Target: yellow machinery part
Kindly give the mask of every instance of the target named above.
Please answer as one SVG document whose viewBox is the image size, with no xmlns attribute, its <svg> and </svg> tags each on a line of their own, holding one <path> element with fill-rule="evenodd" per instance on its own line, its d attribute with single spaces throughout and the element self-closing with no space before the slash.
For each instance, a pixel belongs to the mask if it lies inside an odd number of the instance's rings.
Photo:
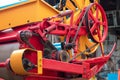
<svg viewBox="0 0 120 80">
<path fill-rule="evenodd" d="M 59 12 L 59 11 L 55 9 L 43 0 L 28 0 L 27 2 L 23 2 L 20 4 L 15 4 L 15 5 L 4 8 L 1 8 L 0 11 L 0 17 L 2 20 L 0 22 L 0 30 L 4 30 L 5 29 L 14 27 L 25 24 L 33 22 L 41 21 L 43 18 L 50 17 L 58 14 Z"/>
<path fill-rule="evenodd" d="M 25 2 L 21 4 L 17 4 L 13 6 L 7 7 L 9 8 L 0 9 L 0 16 L 3 20 L 0 23 L 0 30 L 2 30 L 13 27 L 20 25 L 21 25 L 33 22 L 40 21 L 44 18 L 47 17 L 49 17 L 55 15 L 59 13 L 59 11 L 58 11 L 52 7 L 43 0 L 30 0 L 27 2 Z M 80 13 L 80 12 L 82 9 L 90 4 L 90 1 L 88 0 L 82 0 L 82 2 L 78 0 L 73 0 L 76 5 L 77 5 L 78 9 L 77 12 L 75 6 L 69 1 L 71 0 L 67 0 L 66 4 L 66 8 L 67 6 L 68 8 L 73 10 L 74 12 L 75 10 L 74 15 L 74 22 L 76 21 L 78 16 Z M 92 44 L 89 40 L 88 38 L 85 38 L 87 42 L 87 44 L 85 44 L 81 43 L 84 45 L 91 46 Z M 83 48 L 79 48 L 79 51 L 83 51 L 87 48 L 84 46 Z M 68 24 L 70 21 L 70 19 L 67 19 L 66 23 Z M 93 51 L 97 48 L 91 50 L 94 50 L 91 52 L 95 52 Z M 81 39 L 78 41 L 82 41 Z"/>
<path fill-rule="evenodd" d="M 99 3 L 100 0 L 94 0 L 94 2 Z"/>
<path fill-rule="evenodd" d="M 72 0 L 72 2 L 70 1 L 71 0 L 67 0 L 66 3 L 66 7 L 71 10 L 76 11 L 76 7 L 74 6 L 76 5 L 78 9 L 78 10 L 82 10 L 83 8 L 88 6 L 90 4 L 90 0 Z M 71 3 L 74 2 L 76 4 L 74 5 L 73 3 Z M 96 1 L 97 3 L 97 0 Z"/>
<path fill-rule="evenodd" d="M 69 10 L 73 10 L 74 12 L 74 22 L 75 22 L 80 14 L 80 12 L 83 8 L 87 7 L 90 3 L 90 0 L 72 0 L 75 4 L 74 6 L 70 0 L 67 0 L 66 3 L 66 5 L 64 9 L 66 8 L 66 6 Z M 66 19 L 68 20 L 64 19 L 67 21 L 63 21 L 67 24 L 71 23 L 70 22 L 70 18 Z M 94 0 L 94 2 L 98 2 L 98 0 Z M 78 9 L 76 9 L 75 5 L 76 5 Z M 94 8 L 93 10 L 95 10 Z M 64 11 L 65 11 L 66 10 L 64 10 Z"/>
<path fill-rule="evenodd" d="M 76 10 L 78 11 L 74 12 L 73 19 L 74 17 L 73 21 L 73 24 L 77 21 L 78 17 L 80 14 L 81 10 Z M 70 24 L 70 18 L 67 19 L 65 24 Z"/>
<path fill-rule="evenodd" d="M 78 9 L 82 10 L 84 8 L 85 0 L 74 0 L 74 2 L 78 8 Z"/>
<path fill-rule="evenodd" d="M 72 0 L 74 2 L 78 9 L 75 9 L 75 7 L 70 1 L 70 0 L 67 0 L 65 8 L 66 7 L 69 9 L 74 11 L 74 15 L 73 19 L 74 17 L 73 25 L 75 23 L 78 18 L 78 17 L 80 14 L 81 10 L 85 7 L 86 7 L 90 4 L 90 0 Z M 78 53 L 77 54 L 81 52 L 82 52 L 88 48 L 89 48 L 95 44 L 94 42 L 89 39 L 87 35 L 83 36 L 82 35 L 79 39 L 78 44 Z M 99 45 L 98 43 L 98 45 L 90 49 L 90 52 L 86 52 L 83 54 L 89 55 L 87 54 L 91 54 L 95 52 Z M 66 18 L 65 24 L 70 24 L 70 18 L 68 18 L 67 20 Z M 94 15 L 97 15 L 95 14 L 96 12 L 95 7 L 94 9 L 93 7 Z M 99 14 L 99 17 L 102 21 L 102 17 L 101 14 Z M 73 52 L 69 51 L 71 57 L 72 54 L 72 53 Z M 98 38 L 99 37 L 95 35 L 94 38 L 95 36 L 97 40 Z M 98 0 L 94 0 L 94 2 L 98 2 Z M 77 58 L 77 59 L 81 59 L 81 56 Z M 65 40 L 63 39 L 65 38 L 61 37 L 62 40 Z M 102 32 L 102 29 L 101 30 Z"/>
<path fill-rule="evenodd" d="M 78 49 L 79 49 L 79 52 L 84 52 L 82 51 L 86 50 L 86 47 L 89 48 L 96 43 L 94 43 L 94 42 L 89 39 L 87 35 L 85 36 L 81 36 L 79 40 L 79 45 L 80 45 Z M 99 45 L 98 43 L 98 45 L 90 49 L 90 52 L 85 52 L 86 55 L 90 54 L 95 52 Z M 98 15 L 99 13 L 98 18 L 101 22 L 102 21 L 102 17 L 100 11 L 98 11 Z M 92 9 L 94 17 L 96 17 L 96 10 L 95 9 L 97 8 L 93 7 Z M 86 0 L 85 6 L 86 6 L 90 3 L 88 2 L 90 1 Z M 98 36 L 99 35 L 95 35 L 93 36 L 97 39 L 95 40 L 99 39 Z M 101 34 L 102 34 L 102 30 L 104 29 L 100 29 Z M 102 50 L 103 48 L 103 43 L 102 45 Z"/>
<path fill-rule="evenodd" d="M 98 79 L 94 76 L 90 79 L 88 80 L 96 80 Z"/>
<path fill-rule="evenodd" d="M 42 66 L 42 52 L 40 51 L 36 51 L 38 52 L 37 55 L 37 59 L 38 57 L 37 62 L 38 74 L 42 74 L 43 71 Z"/>
<path fill-rule="evenodd" d="M 79 46 L 78 51 L 79 49 L 79 53 L 84 51 L 88 48 L 89 48 L 95 44 L 95 43 L 90 40 L 86 34 L 85 36 L 81 36 L 79 39 L 78 46 Z M 98 45 L 90 49 L 90 52 L 84 52 L 86 53 L 83 53 L 87 55 L 95 52 L 98 46 Z"/>
<path fill-rule="evenodd" d="M 10 57 L 10 65 L 13 71 L 17 74 L 28 74 L 24 69 L 23 67 L 22 60 L 23 55 L 24 51 L 24 50 L 20 51 L 14 51 Z M 19 59 L 18 57 L 19 55 Z"/>
<path fill-rule="evenodd" d="M 85 4 L 84 7 L 86 7 L 90 4 L 90 0 L 85 0 Z"/>
<path fill-rule="evenodd" d="M 71 10 L 75 11 L 76 9 L 76 8 L 72 3 L 70 0 L 67 0 L 66 3 L 66 7 Z"/>
<path fill-rule="evenodd" d="M 22 50 L 17 50 L 13 51 L 13 52 L 10 57 L 10 64 L 11 68 L 15 74 L 24 75 L 37 74 L 42 74 L 42 52 L 40 51 L 38 51 L 30 49 L 20 49 Z M 24 55 L 26 51 L 35 52 L 37 53 L 37 65 L 36 63 L 38 70 L 38 71 L 39 72 L 35 73 L 28 72 L 24 69 L 22 60 L 23 59 L 23 55 Z"/>
</svg>

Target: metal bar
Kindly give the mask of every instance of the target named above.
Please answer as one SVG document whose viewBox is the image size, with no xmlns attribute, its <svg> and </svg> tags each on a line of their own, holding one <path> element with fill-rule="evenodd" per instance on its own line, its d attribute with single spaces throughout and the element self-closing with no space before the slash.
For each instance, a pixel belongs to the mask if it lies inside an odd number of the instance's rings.
<svg viewBox="0 0 120 80">
<path fill-rule="evenodd" d="M 55 70 L 56 71 L 61 71 L 70 73 L 83 74 L 84 70 L 83 72 L 84 68 L 83 70 L 83 65 L 74 64 L 65 62 L 62 62 L 54 60 L 47 59 L 43 59 L 43 69 Z"/>
<path fill-rule="evenodd" d="M 5 62 L 1 62 L 0 65 L 0 67 L 6 67 L 6 63 Z"/>
<path fill-rule="evenodd" d="M 12 41 L 17 40 L 16 37 L 16 35 L 14 35 L 10 36 L 0 37 L 0 43 L 8 42 Z"/>
<path fill-rule="evenodd" d="M 98 66 L 96 65 L 90 69 L 90 73 L 88 77 L 89 78 L 90 78 L 96 74 L 98 69 Z"/>
</svg>

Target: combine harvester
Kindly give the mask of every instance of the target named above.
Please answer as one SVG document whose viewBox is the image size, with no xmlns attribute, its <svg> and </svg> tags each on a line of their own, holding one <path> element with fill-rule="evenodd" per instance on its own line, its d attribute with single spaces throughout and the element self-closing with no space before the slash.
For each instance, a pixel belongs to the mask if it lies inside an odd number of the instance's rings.
<svg viewBox="0 0 120 80">
<path fill-rule="evenodd" d="M 104 65 L 109 59 L 115 48 L 116 44 L 114 44 L 112 49 L 110 53 L 108 55 L 104 55 L 104 48 L 103 43 L 105 40 L 108 32 L 108 28 L 106 15 L 102 7 L 95 1 L 91 4 L 89 0 L 60 0 L 60 2 L 58 8 L 59 9 L 63 10 L 64 11 L 60 11 L 54 8 L 43 0 L 21 0 L 21 2 L 8 5 L 2 6 L 0 10 L 0 19 L 1 17 L 0 26 L 0 48 L 1 46 L 0 52 L 1 50 L 0 59 L 0 72 L 0 77 L 5 79 L 6 80 L 19 80 L 18 78 L 16 79 L 12 77 L 16 76 L 22 78 L 22 80 L 60 80 L 83 79 L 89 79 L 96 75 L 101 69 Z M 97 57 L 96 56 L 92 57 L 89 56 L 94 54 L 100 45 L 101 52 L 101 56 Z M 54 38 L 59 40 L 60 41 L 56 42 L 47 38 L 52 35 L 56 36 L 58 36 Z"/>
</svg>

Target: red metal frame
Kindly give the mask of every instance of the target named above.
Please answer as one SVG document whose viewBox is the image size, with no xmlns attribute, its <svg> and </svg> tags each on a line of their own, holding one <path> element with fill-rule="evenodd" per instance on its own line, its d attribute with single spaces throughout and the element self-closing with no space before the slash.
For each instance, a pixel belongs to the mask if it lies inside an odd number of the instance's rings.
<svg viewBox="0 0 120 80">
<path fill-rule="evenodd" d="M 59 73 L 62 72 L 66 73 L 67 75 L 67 73 L 77 75 L 81 74 L 82 75 L 82 79 L 83 78 L 89 79 L 90 78 L 99 72 L 105 63 L 108 61 L 112 54 L 116 46 L 116 43 L 115 43 L 110 53 L 107 55 L 103 57 L 92 58 L 87 60 L 74 61 L 73 63 L 62 62 L 60 61 L 53 60 L 47 59 L 43 59 L 43 71 L 46 70 L 48 70 L 48 73 L 50 69 L 51 71 L 55 72 L 54 71 Z M 50 76 L 50 75 L 45 77 L 44 73 L 43 75 L 35 75 L 35 80 L 36 78 L 39 79 L 43 78 L 43 80 L 45 79 L 46 80 L 49 78 L 52 78 L 52 80 L 58 80 L 56 79 L 64 80 L 68 78 L 63 78 L 58 75 L 57 74 L 55 78 L 55 74 L 54 76 Z M 30 76 L 25 78 L 27 79 L 24 80 L 32 80 L 29 78 L 33 77 L 31 78 L 34 79 L 34 75 Z"/>
<path fill-rule="evenodd" d="M 67 74 L 70 75 L 68 74 L 75 75 L 80 75 L 81 73 L 82 77 L 82 78 L 86 78 L 88 79 L 90 78 L 98 72 L 100 71 L 103 66 L 109 59 L 113 52 L 115 48 L 116 44 L 115 43 L 110 53 L 107 55 L 103 57 L 101 56 L 102 57 L 92 58 L 87 60 L 83 60 L 77 61 L 76 60 L 71 63 L 63 62 L 50 59 L 47 59 L 43 58 L 43 74 L 41 75 L 33 75 L 27 76 L 26 75 L 25 80 L 34 80 L 32 79 L 37 80 L 41 79 L 44 80 L 57 80 L 57 79 L 61 80 L 65 80 L 67 78 L 62 77 L 59 74 L 63 72 L 66 76 Z M 8 59 L 5 63 L 3 62 L 4 63 L 0 63 L 0 67 L 6 67 L 9 61 Z M 26 55 L 26 57 L 28 56 L 30 60 L 31 58 L 33 61 L 32 55 L 31 57 L 28 55 Z M 34 71 L 36 71 L 35 69 Z M 34 57 L 35 59 L 35 56 Z"/>
<path fill-rule="evenodd" d="M 75 24 L 73 24 L 73 12 L 71 11 L 61 14 L 58 15 L 51 18 L 47 18 L 42 20 L 44 21 L 29 24 L 20 26 L 18 27 L 12 28 L 12 30 L 6 31 L 1 31 L 0 34 L 0 43 L 3 44 L 15 41 L 20 43 L 20 48 L 30 48 L 30 46 L 25 43 L 20 37 L 21 37 L 20 33 L 24 31 L 28 31 L 31 33 L 37 33 L 38 36 L 32 35 L 28 35 L 30 36 L 28 40 L 29 40 L 31 44 L 35 47 L 35 49 L 43 51 L 44 47 L 44 45 L 40 41 L 42 38 L 43 42 L 47 41 L 46 34 L 53 34 L 61 36 L 67 35 L 66 43 L 67 42 L 68 44 L 69 40 L 69 36 L 75 37 L 73 36 L 76 34 L 76 30 L 77 30 L 79 26 L 77 26 L 85 13 L 85 9 L 84 8 L 80 15 L 78 19 Z M 94 75 L 99 71 L 100 71 L 103 66 L 108 60 L 113 52 L 115 48 L 116 44 L 114 44 L 113 48 L 109 54 L 103 57 L 103 56 L 95 58 L 87 59 L 89 60 L 72 61 L 72 63 L 57 61 L 58 60 L 47 59 L 43 58 L 43 74 L 41 75 L 35 75 L 25 76 L 25 80 L 40 80 L 38 79 L 45 80 L 65 80 L 67 75 L 71 76 L 75 75 L 76 76 L 82 76 L 82 78 L 86 78 L 88 79 L 92 77 Z M 57 17 L 62 17 L 67 15 L 70 14 L 72 15 L 71 17 L 70 24 L 71 25 L 67 25 L 60 22 L 62 21 L 58 21 L 52 22 L 50 20 Z M 88 28 L 85 26 L 81 26 L 77 38 L 78 38 L 82 35 L 86 35 L 87 33 L 86 29 Z M 27 54 L 29 55 L 25 55 L 25 57 L 31 59 L 32 61 L 35 57 L 36 59 L 36 55 L 33 54 L 32 57 L 28 57 L 31 55 Z M 0 67 L 5 67 L 6 65 L 6 63 L 0 63 Z M 105 41 L 103 39 L 99 41 L 101 42 Z M 38 69 L 36 69 L 32 71 L 36 71 Z M 78 44 L 75 41 L 76 45 Z M 96 2 L 95 5 L 97 5 Z M 61 74 L 62 72 L 63 74 L 63 75 Z M 97 25 L 96 27 L 98 27 Z M 106 29 L 105 31 L 107 31 Z M 101 7 L 100 8 L 101 10 Z M 72 27 L 73 26 L 75 27 Z M 106 37 L 106 34 L 105 35 Z M 76 40 L 77 42 L 77 39 Z M 34 55 L 34 58 L 33 57 Z"/>
</svg>

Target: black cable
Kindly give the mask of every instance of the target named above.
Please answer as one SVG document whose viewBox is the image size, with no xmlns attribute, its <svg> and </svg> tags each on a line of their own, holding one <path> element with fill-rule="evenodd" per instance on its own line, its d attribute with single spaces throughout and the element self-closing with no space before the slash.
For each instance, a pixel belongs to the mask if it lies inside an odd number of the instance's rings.
<svg viewBox="0 0 120 80">
<path fill-rule="evenodd" d="M 74 57 L 67 62 L 70 62 L 81 55 L 88 51 L 91 51 L 89 50 L 97 45 L 99 44 L 94 44 L 94 45 L 89 48 L 88 48 L 82 52 L 81 52 Z"/>
</svg>

